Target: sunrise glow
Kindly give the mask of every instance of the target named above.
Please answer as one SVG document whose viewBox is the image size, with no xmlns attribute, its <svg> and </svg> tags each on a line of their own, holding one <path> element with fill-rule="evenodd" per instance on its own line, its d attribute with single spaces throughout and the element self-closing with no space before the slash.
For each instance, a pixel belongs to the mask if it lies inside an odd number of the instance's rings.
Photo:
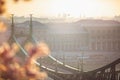
<svg viewBox="0 0 120 80">
<path fill-rule="evenodd" d="M 23 16 L 27 15 L 31 13 L 36 15 L 37 16 L 44 16 L 48 17 L 53 16 L 58 16 L 60 14 L 69 14 L 70 16 L 77 17 L 83 16 L 90 17 L 104 17 L 102 16 L 111 17 L 117 15 L 119 15 L 120 13 L 120 0 L 33 0 L 32 2 L 26 3 L 20 2 L 14 5 L 12 5 L 13 3 L 9 1 L 8 6 L 7 4 L 8 8 L 8 12 L 13 13 L 16 15 L 20 16 L 23 15 Z"/>
</svg>

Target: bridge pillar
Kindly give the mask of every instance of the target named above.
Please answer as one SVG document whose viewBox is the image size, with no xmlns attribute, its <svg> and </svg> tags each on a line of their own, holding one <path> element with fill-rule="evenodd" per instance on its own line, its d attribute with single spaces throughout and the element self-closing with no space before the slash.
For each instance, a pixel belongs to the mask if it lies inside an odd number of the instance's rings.
<svg viewBox="0 0 120 80">
<path fill-rule="evenodd" d="M 24 44 L 28 42 L 31 42 L 32 40 L 33 29 L 32 18 L 32 14 L 30 14 L 30 18 L 29 25 L 30 29 L 29 27 L 29 33 L 26 40 L 25 40 Z"/>
<path fill-rule="evenodd" d="M 11 44 L 15 41 L 13 40 L 14 32 L 14 14 L 11 14 L 11 34 L 9 38 L 8 43 Z"/>
<path fill-rule="evenodd" d="M 33 29 L 32 18 L 32 14 L 30 14 L 30 35 L 29 33 L 30 37 L 33 33 Z"/>
<path fill-rule="evenodd" d="M 11 30 L 12 31 L 11 34 L 13 37 L 14 33 L 14 14 L 11 14 L 12 18 Z"/>
</svg>

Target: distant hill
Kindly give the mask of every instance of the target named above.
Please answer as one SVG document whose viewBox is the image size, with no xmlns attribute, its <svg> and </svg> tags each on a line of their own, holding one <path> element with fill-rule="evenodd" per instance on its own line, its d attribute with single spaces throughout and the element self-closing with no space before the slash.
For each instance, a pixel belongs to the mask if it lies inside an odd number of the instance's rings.
<svg viewBox="0 0 120 80">
<path fill-rule="evenodd" d="M 46 25 L 37 21 L 32 21 L 33 28 L 34 27 L 48 27 Z M 30 21 L 26 21 L 24 22 L 15 24 L 18 26 L 25 27 L 29 27 L 30 25 Z"/>
<path fill-rule="evenodd" d="M 107 20 L 93 19 L 86 19 L 84 20 L 80 20 L 74 23 L 74 24 L 84 26 L 120 26 L 120 22 L 112 20 Z"/>
</svg>

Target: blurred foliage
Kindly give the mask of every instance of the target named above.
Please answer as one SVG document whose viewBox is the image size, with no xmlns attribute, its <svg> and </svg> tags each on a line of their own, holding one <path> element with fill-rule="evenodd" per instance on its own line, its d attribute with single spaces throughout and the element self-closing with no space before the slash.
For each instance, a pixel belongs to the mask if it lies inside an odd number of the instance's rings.
<svg viewBox="0 0 120 80">
<path fill-rule="evenodd" d="M 6 3 L 9 1 L 5 0 L 0 0 L 0 15 L 4 14 L 6 11 Z M 22 1 L 27 2 L 32 0 L 10 0 L 16 3 L 17 2 Z"/>
<path fill-rule="evenodd" d="M 15 43 L 10 46 L 8 43 L 3 43 L 0 47 L 0 80 L 39 80 L 37 79 L 44 80 L 47 76 L 48 75 L 44 72 L 41 72 L 38 66 L 36 66 L 35 61 L 37 58 L 45 56 L 49 54 L 49 50 L 46 44 L 42 43 L 40 43 L 36 45 L 34 45 L 30 44 L 30 43 L 25 46 L 26 49 L 29 54 L 28 58 L 27 56 L 25 62 L 21 64 L 19 59 L 16 57 L 15 56 L 16 54 L 19 50 L 17 43 L 16 45 Z"/>
</svg>

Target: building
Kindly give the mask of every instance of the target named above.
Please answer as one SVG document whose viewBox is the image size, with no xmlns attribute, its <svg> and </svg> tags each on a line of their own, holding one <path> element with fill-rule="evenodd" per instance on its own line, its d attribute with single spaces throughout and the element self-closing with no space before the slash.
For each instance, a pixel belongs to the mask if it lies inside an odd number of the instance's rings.
<svg viewBox="0 0 120 80">
<path fill-rule="evenodd" d="M 84 51 L 84 70 L 87 71 L 96 69 L 105 65 L 115 60 L 120 57 L 119 50 L 120 52 L 120 23 L 115 21 L 109 20 L 81 20 L 83 21 L 72 23 L 58 23 L 50 24 L 52 23 L 46 24 L 42 24 L 38 22 L 34 22 L 33 20 L 33 34 L 36 40 L 37 39 L 39 41 L 43 41 L 47 43 L 51 51 L 51 55 L 63 62 L 63 56 L 65 55 L 66 60 L 64 62 L 74 67 L 78 68 L 78 63 L 80 63 L 79 61 L 81 58 Z M 16 32 L 23 31 L 24 34 L 28 32 L 29 32 L 29 26 L 27 27 L 19 27 L 17 28 L 19 31 Z M 29 25 L 29 23 L 22 23 L 23 26 L 25 26 Z M 24 25 L 25 24 L 27 25 Z"/>
</svg>

